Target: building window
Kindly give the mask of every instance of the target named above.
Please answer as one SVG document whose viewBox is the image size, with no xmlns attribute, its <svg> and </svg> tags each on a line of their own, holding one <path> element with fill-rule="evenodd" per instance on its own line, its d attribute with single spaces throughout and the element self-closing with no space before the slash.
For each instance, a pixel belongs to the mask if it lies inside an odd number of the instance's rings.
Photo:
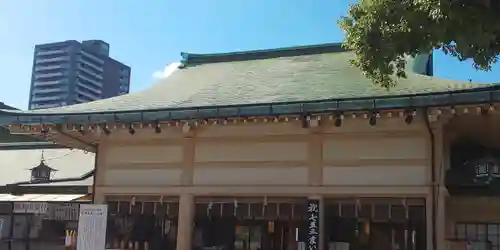
<svg viewBox="0 0 500 250">
<path fill-rule="evenodd" d="M 457 239 L 464 240 L 480 242 L 484 242 L 490 244 L 492 250 L 500 250 L 500 223 L 457 223 L 455 226 L 455 236 Z"/>
<path fill-rule="evenodd" d="M 122 68 L 120 71 L 120 81 L 122 78 L 127 79 L 130 75 L 130 70 L 126 68 Z"/>
</svg>

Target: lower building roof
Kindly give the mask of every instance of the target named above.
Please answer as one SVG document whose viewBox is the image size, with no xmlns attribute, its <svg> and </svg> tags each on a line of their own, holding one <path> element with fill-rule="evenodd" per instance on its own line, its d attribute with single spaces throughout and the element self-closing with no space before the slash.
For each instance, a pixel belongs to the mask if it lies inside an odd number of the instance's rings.
<svg viewBox="0 0 500 250">
<path fill-rule="evenodd" d="M 12 202 L 64 202 L 75 201 L 81 199 L 89 194 L 83 194 L 28 194 L 20 195 L 4 194 L 0 194 L 0 202 L 7 202 L 5 201 Z"/>
</svg>

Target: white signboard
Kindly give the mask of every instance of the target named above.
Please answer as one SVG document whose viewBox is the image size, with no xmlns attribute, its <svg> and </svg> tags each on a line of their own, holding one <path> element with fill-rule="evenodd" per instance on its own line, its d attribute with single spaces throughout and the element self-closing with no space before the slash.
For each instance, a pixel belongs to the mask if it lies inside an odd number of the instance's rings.
<svg viewBox="0 0 500 250">
<path fill-rule="evenodd" d="M 77 221 L 79 216 L 79 205 L 81 204 L 75 203 L 57 203 L 53 204 L 49 204 L 49 218 L 53 220 L 60 220 L 73 221 L 71 220 Z"/>
<path fill-rule="evenodd" d="M 105 250 L 107 215 L 107 205 L 80 204 L 78 228 L 77 241 L 77 250 Z"/>
<path fill-rule="evenodd" d="M 13 212 L 16 213 L 28 213 L 43 214 L 47 213 L 48 207 L 48 203 L 44 202 L 15 202 Z"/>
</svg>

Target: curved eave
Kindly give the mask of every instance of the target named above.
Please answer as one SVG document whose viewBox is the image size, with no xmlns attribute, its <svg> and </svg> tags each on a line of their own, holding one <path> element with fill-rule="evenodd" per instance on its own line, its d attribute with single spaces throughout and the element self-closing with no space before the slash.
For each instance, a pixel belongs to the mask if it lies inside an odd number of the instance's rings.
<svg viewBox="0 0 500 250">
<path fill-rule="evenodd" d="M 25 124 L 71 124 L 117 122 L 130 122 L 173 121 L 185 120 L 222 118 L 296 115 L 312 113 L 327 113 L 361 111 L 374 110 L 379 111 L 383 110 L 432 107 L 495 103 L 500 102 L 500 85 L 489 85 L 487 86 L 454 91 L 407 95 L 399 95 L 376 97 L 350 98 L 295 102 L 280 102 L 256 104 L 215 106 L 157 109 L 92 112 L 85 112 L 73 113 L 69 112 L 59 113 L 26 113 L 15 110 L 0 110 L 0 125 Z"/>
<path fill-rule="evenodd" d="M 67 148 L 67 147 L 60 145 L 48 141 L 46 142 L 18 142 L 4 143 L 0 143 L 0 150 L 12 150 L 31 149 L 56 149 Z"/>
</svg>

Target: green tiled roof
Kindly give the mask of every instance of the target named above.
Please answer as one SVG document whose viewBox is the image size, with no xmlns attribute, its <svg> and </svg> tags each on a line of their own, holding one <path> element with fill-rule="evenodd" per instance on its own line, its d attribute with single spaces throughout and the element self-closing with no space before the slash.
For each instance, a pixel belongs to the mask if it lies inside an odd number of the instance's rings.
<svg viewBox="0 0 500 250">
<path fill-rule="evenodd" d="M 408 78 L 399 80 L 397 86 L 389 90 L 374 85 L 355 67 L 350 65 L 349 60 L 354 58 L 354 53 L 341 49 L 340 44 L 326 44 L 320 45 L 268 50 L 206 55 L 192 54 L 183 54 L 183 65 L 168 77 L 146 90 L 117 97 L 76 105 L 40 110 L 17 112 L 8 112 L 16 115 L 32 114 L 41 116 L 55 114 L 61 115 L 155 110 L 170 109 L 184 109 L 196 107 L 210 107 L 215 106 L 261 104 L 281 102 L 306 102 L 324 100 L 338 100 L 348 98 L 378 98 L 449 92 L 488 87 L 492 85 L 478 83 L 460 82 L 423 75 L 416 72 L 423 72 L 429 57 L 424 55 L 408 61 Z"/>
</svg>

